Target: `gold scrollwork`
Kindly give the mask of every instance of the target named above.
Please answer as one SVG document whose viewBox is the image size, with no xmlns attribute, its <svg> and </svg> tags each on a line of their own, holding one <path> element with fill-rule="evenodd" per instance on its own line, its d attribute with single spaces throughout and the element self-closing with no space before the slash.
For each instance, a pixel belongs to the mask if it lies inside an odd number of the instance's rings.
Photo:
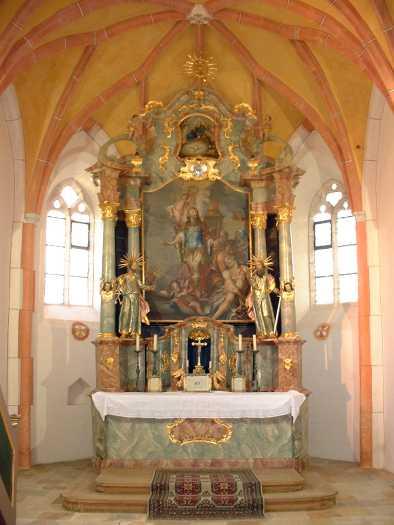
<svg viewBox="0 0 394 525">
<path fill-rule="evenodd" d="M 224 118 L 222 119 L 223 125 L 223 130 L 224 136 L 226 139 L 230 139 L 231 137 L 232 132 L 233 128 L 233 122 L 231 118 Z"/>
<path fill-rule="evenodd" d="M 162 171 L 166 168 L 169 158 L 170 147 L 168 145 L 162 144 L 161 146 L 163 149 L 163 154 L 159 159 L 160 170 L 162 170 Z"/>
<path fill-rule="evenodd" d="M 168 354 L 167 353 L 163 353 L 161 357 L 161 367 L 163 372 L 166 372 L 170 367 L 170 359 Z"/>
<path fill-rule="evenodd" d="M 204 443 L 216 445 L 229 441 L 232 437 L 233 429 L 232 425 L 219 419 L 203 420 L 194 420 L 178 419 L 174 422 L 166 425 L 169 440 L 173 443 L 181 446 L 194 443 Z"/>
<path fill-rule="evenodd" d="M 183 369 L 182 368 L 178 368 L 180 369 L 175 370 L 171 375 L 173 379 L 176 383 L 176 388 L 177 386 L 178 390 L 182 390 L 184 386 L 184 379 L 185 373 Z"/>
<path fill-rule="evenodd" d="M 285 358 L 283 361 L 283 365 L 286 370 L 289 371 L 293 368 L 293 359 L 289 358 Z"/>
<path fill-rule="evenodd" d="M 252 210 L 250 214 L 250 223 L 253 228 L 260 230 L 265 230 L 267 225 L 267 212 L 263 211 L 254 211 Z"/>
<path fill-rule="evenodd" d="M 135 228 L 140 226 L 142 221 L 142 213 L 141 209 L 136 209 L 132 210 L 124 210 L 126 221 L 127 227 L 130 228 Z"/>
<path fill-rule="evenodd" d="M 234 144 L 230 144 L 228 147 L 228 154 L 231 161 L 236 169 L 238 169 L 240 166 L 240 160 L 238 156 L 239 155 L 236 155 L 234 151 L 236 146 Z"/>
<path fill-rule="evenodd" d="M 168 117 L 164 122 L 164 128 L 166 135 L 167 138 L 171 138 L 174 131 L 175 127 L 176 120 L 172 117 Z"/>
<path fill-rule="evenodd" d="M 104 201 L 100 206 L 102 214 L 102 218 L 105 219 L 109 219 L 114 220 L 117 216 L 117 212 L 119 207 L 119 203 L 114 202 Z"/>
<path fill-rule="evenodd" d="M 250 105 L 246 103 L 241 103 L 234 106 L 233 111 L 234 113 L 243 115 L 254 118 L 256 117 L 255 113 Z"/>
<path fill-rule="evenodd" d="M 146 113 L 150 112 L 154 110 L 163 108 L 164 106 L 163 102 L 154 100 L 151 100 L 146 103 L 144 109 Z"/>
<path fill-rule="evenodd" d="M 105 366 L 110 369 L 112 369 L 114 364 L 114 358 L 112 357 L 107 357 L 105 360 Z"/>
</svg>

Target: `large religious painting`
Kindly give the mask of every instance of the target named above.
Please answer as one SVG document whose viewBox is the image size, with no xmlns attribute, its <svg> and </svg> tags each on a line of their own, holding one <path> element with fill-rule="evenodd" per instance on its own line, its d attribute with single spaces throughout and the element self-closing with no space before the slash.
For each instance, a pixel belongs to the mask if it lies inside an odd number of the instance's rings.
<svg viewBox="0 0 394 525">
<path fill-rule="evenodd" d="M 212 182 L 207 181 L 193 182 L 176 179 L 158 190 L 144 192 L 144 227 L 145 281 L 154 287 L 146 294 L 151 310 L 149 317 L 152 321 L 179 320 L 195 315 L 208 316 L 220 320 L 242 321 L 248 319 L 245 302 L 249 289 L 247 265 L 249 251 L 248 200 L 248 193 L 234 188 L 219 180 Z"/>
</svg>

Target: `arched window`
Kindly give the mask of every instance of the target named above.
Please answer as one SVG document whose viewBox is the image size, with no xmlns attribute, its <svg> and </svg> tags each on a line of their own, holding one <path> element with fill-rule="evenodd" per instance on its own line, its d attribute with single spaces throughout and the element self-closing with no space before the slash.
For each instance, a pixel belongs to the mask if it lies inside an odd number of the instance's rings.
<svg viewBox="0 0 394 525">
<path fill-rule="evenodd" d="M 340 183 L 336 181 L 331 181 L 325 184 L 315 199 L 311 211 L 311 239 L 312 243 L 311 280 L 312 297 L 315 304 L 327 304 L 356 302 L 358 298 L 357 242 L 356 235 L 356 221 L 351 211 L 347 197 Z"/>
<path fill-rule="evenodd" d="M 73 181 L 59 187 L 50 200 L 46 221 L 45 266 L 45 286 L 44 303 L 49 304 L 79 305 L 84 306 L 92 305 L 92 267 L 91 244 L 91 224 L 92 220 L 91 213 L 80 188 Z"/>
</svg>

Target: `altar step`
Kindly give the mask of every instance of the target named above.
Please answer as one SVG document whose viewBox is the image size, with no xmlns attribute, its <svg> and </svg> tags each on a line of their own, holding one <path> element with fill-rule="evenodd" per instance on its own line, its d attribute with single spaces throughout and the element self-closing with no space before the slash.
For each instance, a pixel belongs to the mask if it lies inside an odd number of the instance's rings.
<svg viewBox="0 0 394 525">
<path fill-rule="evenodd" d="M 129 469 L 113 467 L 103 470 L 96 480 L 96 490 L 99 492 L 123 494 L 144 494 L 149 495 L 151 481 L 155 470 L 148 470 L 150 469 L 134 471 Z M 264 494 L 274 492 L 278 493 L 287 492 L 298 491 L 304 488 L 305 482 L 303 477 L 294 469 L 278 469 L 268 468 L 263 470 L 255 472 L 261 483 Z"/>
<path fill-rule="evenodd" d="M 65 509 L 77 512 L 115 512 L 146 513 L 149 497 L 147 494 L 123 494 L 103 493 L 95 492 L 95 485 L 85 486 L 79 485 L 70 490 L 63 493 L 63 505 Z M 265 508 L 267 512 L 289 511 L 302 510 L 320 510 L 329 508 L 335 505 L 336 501 L 336 491 L 331 489 L 315 488 L 306 488 L 304 489 L 287 493 L 269 493 L 265 494 Z"/>
<path fill-rule="evenodd" d="M 65 509 L 77 512 L 119 512 L 146 513 L 149 498 L 150 484 L 154 472 L 150 470 L 133 471 L 125 469 L 111 468 L 104 471 L 97 477 L 96 481 L 85 479 L 79 481 L 69 490 L 63 492 L 63 505 Z M 336 491 L 328 487 L 321 487 L 310 484 L 305 484 L 304 478 L 293 469 L 266 469 L 262 471 L 254 471 L 262 483 L 265 500 L 265 507 L 267 512 L 282 511 L 307 510 L 320 510 L 334 506 L 336 502 Z"/>
</svg>

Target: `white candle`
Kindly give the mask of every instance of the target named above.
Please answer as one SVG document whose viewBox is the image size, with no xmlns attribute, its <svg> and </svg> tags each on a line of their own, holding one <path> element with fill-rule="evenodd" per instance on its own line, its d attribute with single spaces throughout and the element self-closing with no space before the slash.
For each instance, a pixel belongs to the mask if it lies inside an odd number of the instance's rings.
<svg viewBox="0 0 394 525">
<path fill-rule="evenodd" d="M 240 352 L 242 349 L 242 336 L 243 335 L 239 334 L 238 339 L 238 345 Z"/>
<path fill-rule="evenodd" d="M 138 352 L 140 349 L 140 335 L 138 334 L 136 334 L 136 351 Z"/>
<path fill-rule="evenodd" d="M 253 350 L 256 351 L 257 349 L 257 345 L 256 334 L 253 334 L 252 338 L 253 340 Z"/>
<path fill-rule="evenodd" d="M 157 350 L 157 346 L 158 338 L 157 334 L 154 334 L 153 343 L 153 350 L 157 351 L 155 350 Z"/>
</svg>

